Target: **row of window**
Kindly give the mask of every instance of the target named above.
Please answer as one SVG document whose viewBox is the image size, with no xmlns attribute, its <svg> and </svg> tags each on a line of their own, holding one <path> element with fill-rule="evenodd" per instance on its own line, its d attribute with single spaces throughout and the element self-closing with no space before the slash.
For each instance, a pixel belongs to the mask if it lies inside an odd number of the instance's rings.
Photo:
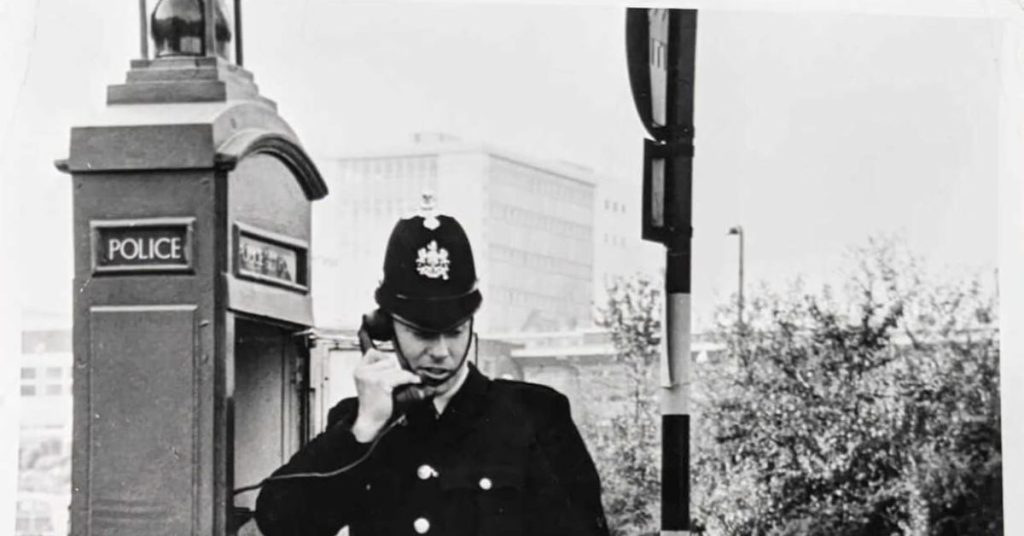
<svg viewBox="0 0 1024 536">
<path fill-rule="evenodd" d="M 352 174 L 368 176 L 373 176 L 377 178 L 420 177 L 433 177 L 437 175 L 437 156 L 421 156 L 417 157 L 396 157 L 342 160 L 342 170 Z"/>
<path fill-rule="evenodd" d="M 603 236 L 603 244 L 608 245 L 619 247 L 625 247 L 627 242 L 625 237 L 605 233 Z"/>
<path fill-rule="evenodd" d="M 419 209 L 419 200 L 410 199 L 379 199 L 368 201 L 355 202 L 344 209 L 343 215 L 347 216 L 353 226 L 356 222 L 365 222 L 365 217 L 397 218 L 411 215 Z"/>
<path fill-rule="evenodd" d="M 19 510 L 15 528 L 17 536 L 45 536 L 58 533 L 50 516 L 49 512 L 40 513 L 26 512 Z M 23 503 L 19 502 L 19 507 Z"/>
<path fill-rule="evenodd" d="M 572 300 L 570 296 L 561 295 L 554 296 L 518 288 L 502 287 L 494 287 L 490 292 L 496 301 L 506 304 L 519 305 L 526 305 L 543 310 L 548 313 L 555 314 L 562 313 L 569 314 L 574 310 L 586 306 L 585 301 Z"/>
<path fill-rule="evenodd" d="M 53 366 L 42 369 L 36 367 L 22 367 L 20 373 L 21 380 L 31 380 L 45 377 L 48 379 L 60 379 L 64 377 L 63 367 Z M 39 373 L 42 370 L 42 374 Z"/>
<path fill-rule="evenodd" d="M 354 206 L 366 205 L 372 202 L 390 200 L 411 203 L 418 207 L 421 202 L 423 193 L 430 192 L 437 192 L 438 185 L 436 180 L 408 178 L 402 178 L 398 180 L 382 180 L 369 177 L 361 177 L 357 180 L 349 180 L 340 184 L 339 189 L 347 196 L 340 202 L 345 209 Z"/>
<path fill-rule="evenodd" d="M 555 303 L 569 303 L 580 305 L 589 303 L 591 299 L 592 287 L 589 280 L 579 279 L 569 279 L 562 276 L 538 275 L 516 277 L 521 271 L 510 270 L 508 265 L 496 267 L 492 273 L 494 276 L 491 280 L 496 284 L 528 296 L 534 296 L 538 299 L 553 299 Z"/>
<path fill-rule="evenodd" d="M 20 376 L 21 380 L 20 391 L 21 396 L 27 397 L 42 396 L 58 396 L 71 394 L 71 370 L 61 366 L 25 367 L 20 368 Z"/>
<path fill-rule="evenodd" d="M 591 264 L 542 254 L 529 252 L 524 250 L 496 245 L 492 245 L 490 249 L 492 261 L 505 262 L 516 265 L 516 268 L 528 268 L 545 271 L 578 279 L 589 280 L 591 276 Z"/>
<path fill-rule="evenodd" d="M 69 384 L 60 384 L 48 383 L 46 384 L 24 384 L 20 386 L 20 394 L 24 397 L 47 396 L 59 396 L 72 394 L 72 386 Z"/>
<path fill-rule="evenodd" d="M 497 220 L 502 220 L 521 227 L 538 229 L 574 239 L 590 240 L 590 226 L 576 223 L 539 212 L 495 201 L 489 204 L 489 214 Z"/>
<path fill-rule="evenodd" d="M 626 213 L 626 207 L 624 203 L 617 202 L 612 200 L 606 199 L 604 202 L 604 209 L 607 211 L 622 213 Z"/>
<path fill-rule="evenodd" d="M 565 200 L 573 204 L 592 209 L 593 191 L 593 186 L 575 182 L 560 175 L 501 159 L 494 159 L 494 179 L 497 184 L 508 185 L 519 190 L 531 192 L 542 197 Z"/>
<path fill-rule="evenodd" d="M 551 234 L 545 234 L 542 230 L 525 228 L 506 221 L 499 221 L 495 220 L 489 224 L 485 232 L 490 245 L 499 245 L 517 250 L 537 253 L 578 262 L 589 266 L 593 264 L 596 245 L 593 239 L 584 240 L 567 238 Z"/>
</svg>

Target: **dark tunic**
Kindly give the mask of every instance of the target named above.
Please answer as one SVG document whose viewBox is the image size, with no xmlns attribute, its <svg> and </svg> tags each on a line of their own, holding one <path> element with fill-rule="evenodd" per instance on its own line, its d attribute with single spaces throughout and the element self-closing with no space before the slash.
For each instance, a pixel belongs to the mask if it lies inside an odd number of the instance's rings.
<svg viewBox="0 0 1024 536">
<path fill-rule="evenodd" d="M 438 419 L 431 404 L 423 404 L 407 412 L 407 419 L 384 436 L 364 462 L 333 478 L 271 481 L 264 486 L 256 504 L 256 521 L 265 535 L 334 535 L 344 526 L 350 526 L 350 536 L 437 534 L 442 535 L 608 535 L 601 502 L 599 479 L 592 460 L 572 420 L 567 397 L 548 387 L 516 381 L 490 380 L 470 366 L 469 376 Z M 329 412 L 327 430 L 307 445 L 274 474 L 325 472 L 349 465 L 368 452 L 369 445 L 357 442 L 350 431 L 359 407 L 355 398 L 343 400 Z"/>
</svg>

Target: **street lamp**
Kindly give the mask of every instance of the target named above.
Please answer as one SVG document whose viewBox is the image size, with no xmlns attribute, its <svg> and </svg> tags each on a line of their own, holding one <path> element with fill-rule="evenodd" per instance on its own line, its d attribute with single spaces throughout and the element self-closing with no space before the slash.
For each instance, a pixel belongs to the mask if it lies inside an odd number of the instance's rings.
<svg viewBox="0 0 1024 536">
<path fill-rule="evenodd" d="M 738 326 L 741 330 L 743 326 L 744 292 L 744 231 L 742 226 L 738 225 L 729 229 L 728 235 L 738 235 L 738 240 L 739 262 L 738 269 Z"/>
<path fill-rule="evenodd" d="M 158 0 L 150 18 L 150 31 L 155 47 L 155 58 L 171 58 L 217 56 L 228 59 L 228 48 L 232 39 L 232 33 L 228 25 L 222 0 L 213 0 L 204 4 L 202 0 Z M 147 28 L 146 12 L 147 4 L 146 0 L 140 0 L 141 50 L 142 59 L 149 59 Z M 236 0 L 235 4 L 236 30 L 240 30 L 240 2 Z M 236 55 L 240 50 L 240 41 L 236 49 Z M 213 24 L 207 24 L 207 20 L 213 20 Z"/>
</svg>

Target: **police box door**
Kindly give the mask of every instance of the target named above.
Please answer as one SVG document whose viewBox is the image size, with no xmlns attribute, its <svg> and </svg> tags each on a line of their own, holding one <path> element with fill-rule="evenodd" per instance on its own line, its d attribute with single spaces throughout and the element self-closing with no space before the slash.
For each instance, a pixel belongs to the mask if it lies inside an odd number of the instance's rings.
<svg viewBox="0 0 1024 536">
<path fill-rule="evenodd" d="M 259 482 L 284 463 L 309 440 L 312 426 L 311 406 L 313 391 L 310 380 L 310 357 L 302 327 L 230 313 L 234 330 L 233 360 L 233 380 L 228 387 L 234 393 L 229 399 L 230 425 L 228 444 L 232 450 L 228 457 L 231 464 L 228 468 L 229 488 L 234 490 Z M 255 505 L 258 489 L 234 495 L 232 504 L 234 508 L 229 524 L 229 534 L 257 534 L 253 522 L 248 520 Z"/>
</svg>

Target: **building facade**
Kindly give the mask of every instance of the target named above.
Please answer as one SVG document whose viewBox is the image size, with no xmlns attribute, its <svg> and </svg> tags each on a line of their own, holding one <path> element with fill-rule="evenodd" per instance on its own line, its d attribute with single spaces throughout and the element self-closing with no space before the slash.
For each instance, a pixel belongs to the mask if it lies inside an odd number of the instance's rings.
<svg viewBox="0 0 1024 536">
<path fill-rule="evenodd" d="M 19 536 L 51 536 L 67 534 L 71 493 L 72 405 L 72 365 L 71 332 L 69 328 L 59 328 L 26 330 L 22 335 L 22 348 L 19 371 L 20 415 L 17 508 L 15 534 Z"/>
<path fill-rule="evenodd" d="M 593 288 L 594 304 L 597 308 L 604 307 L 607 301 L 607 289 L 618 279 L 641 275 L 649 278 L 660 286 L 665 258 L 664 246 L 640 239 L 641 225 L 640 205 L 642 197 L 638 181 L 624 181 L 607 178 L 600 182 L 595 205 L 595 220 L 594 231 L 595 247 Z"/>
<path fill-rule="evenodd" d="M 314 208 L 314 272 L 315 312 L 318 325 L 356 326 L 361 315 L 373 307 L 372 294 L 380 279 L 384 251 L 389 232 L 397 219 L 417 213 L 424 192 L 434 194 L 438 211 L 457 217 L 466 229 L 472 243 L 485 305 L 477 319 L 477 331 L 542 331 L 571 329 L 588 326 L 592 321 L 596 184 L 590 171 L 565 164 L 537 160 L 477 144 L 464 143 L 445 136 L 420 137 L 410 146 L 378 153 L 319 159 L 319 164 L 333 194 Z"/>
</svg>

